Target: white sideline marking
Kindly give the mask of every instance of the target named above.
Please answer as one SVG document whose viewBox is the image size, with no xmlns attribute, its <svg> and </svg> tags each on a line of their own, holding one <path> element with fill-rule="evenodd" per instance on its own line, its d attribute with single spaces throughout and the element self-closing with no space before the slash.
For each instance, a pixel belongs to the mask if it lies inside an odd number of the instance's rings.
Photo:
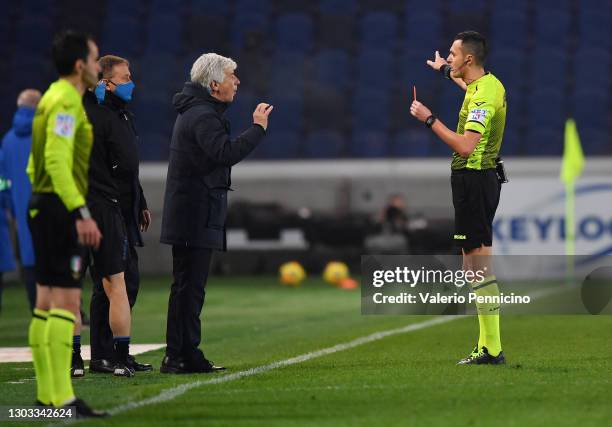
<svg viewBox="0 0 612 427">
<path fill-rule="evenodd" d="M 0 363 L 27 362 L 32 362 L 32 357 L 31 352 L 29 347 L 0 347 Z M 167 346 L 164 344 L 130 344 L 130 353 L 134 355 L 156 350 Z M 84 360 L 90 360 L 90 355 L 91 353 L 89 345 L 83 345 L 81 349 L 81 353 Z"/>
<path fill-rule="evenodd" d="M 411 324 L 403 327 L 378 332 L 343 343 L 273 363 L 230 374 L 184 384 L 164 390 L 156 396 L 139 401 L 133 402 L 118 406 L 109 410 L 110 414 L 115 415 L 133 409 L 168 401 L 180 396 L 192 389 L 207 385 L 223 383 L 251 376 L 284 367 L 300 363 L 327 355 L 346 350 L 391 336 L 406 333 L 423 329 L 433 326 L 446 323 L 466 317 L 457 315 L 453 316 L 438 317 L 430 320 Z"/>
</svg>

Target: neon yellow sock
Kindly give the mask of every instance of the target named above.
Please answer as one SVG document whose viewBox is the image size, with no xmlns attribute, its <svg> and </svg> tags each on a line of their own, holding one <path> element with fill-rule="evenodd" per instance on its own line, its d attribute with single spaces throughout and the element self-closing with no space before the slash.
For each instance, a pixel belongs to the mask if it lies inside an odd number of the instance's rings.
<svg viewBox="0 0 612 427">
<path fill-rule="evenodd" d="M 477 346 L 477 350 L 480 351 L 485 344 L 485 326 L 483 320 L 483 316 L 479 315 L 478 314 L 479 332 L 479 337 Z"/>
<path fill-rule="evenodd" d="M 501 345 L 499 321 L 500 304 L 492 302 L 477 302 L 476 303 L 480 327 L 480 332 L 479 347 L 481 339 L 483 346 L 487 347 L 488 352 L 493 356 L 497 356 L 501 351 Z M 500 295 L 498 284 L 495 276 L 489 276 L 480 282 L 476 282 L 472 284 L 472 289 L 478 297 L 496 296 Z"/>
<path fill-rule="evenodd" d="M 48 343 L 50 359 L 50 365 L 52 374 L 54 394 L 52 400 L 54 406 L 62 406 L 71 401 L 75 398 L 70 375 L 70 370 L 72 354 L 72 339 L 74 327 L 75 317 L 72 312 L 62 309 L 51 309 L 47 320 L 46 337 Z"/>
<path fill-rule="evenodd" d="M 48 346 L 45 340 L 45 333 L 48 315 L 48 311 L 37 309 L 35 307 L 29 329 L 29 345 L 31 349 L 37 385 L 37 399 L 44 404 L 48 405 L 52 403 L 53 389 L 53 385 L 49 363 L 49 357 Z"/>
</svg>

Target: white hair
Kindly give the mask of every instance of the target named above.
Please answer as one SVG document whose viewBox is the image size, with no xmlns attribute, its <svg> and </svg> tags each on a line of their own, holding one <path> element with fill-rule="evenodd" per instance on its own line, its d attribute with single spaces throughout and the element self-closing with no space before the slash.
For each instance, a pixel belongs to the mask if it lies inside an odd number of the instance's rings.
<svg viewBox="0 0 612 427">
<path fill-rule="evenodd" d="M 237 67 L 236 62 L 230 58 L 224 57 L 215 53 L 207 53 L 200 56 L 194 63 L 191 69 L 190 76 L 192 82 L 200 84 L 210 92 L 211 90 L 210 84 L 214 81 L 220 83 L 224 80 L 226 70 L 234 71 Z"/>
</svg>

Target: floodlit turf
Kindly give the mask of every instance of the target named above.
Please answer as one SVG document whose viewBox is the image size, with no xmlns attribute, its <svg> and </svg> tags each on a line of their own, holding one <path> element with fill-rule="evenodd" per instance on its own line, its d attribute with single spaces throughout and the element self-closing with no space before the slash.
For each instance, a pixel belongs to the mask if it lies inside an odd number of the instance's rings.
<svg viewBox="0 0 612 427">
<path fill-rule="evenodd" d="M 455 362 L 470 350 L 476 338 L 476 319 L 471 317 L 387 338 L 300 363 L 232 381 L 200 386 L 174 399 L 121 413 L 103 422 L 86 421 L 83 425 L 140 426 L 163 425 L 186 426 L 339 426 L 346 425 L 369 426 L 610 426 L 612 386 L 612 316 L 507 316 L 502 318 L 503 344 L 510 364 L 502 367 L 455 366 Z M 297 356 L 373 333 L 431 319 L 423 316 L 360 316 L 359 291 L 342 291 L 311 279 L 298 289 L 283 288 L 272 278 L 211 279 L 203 325 L 206 341 L 203 347 L 208 357 L 231 368 L 228 374 Z M 199 380 L 221 377 L 225 374 L 169 376 L 154 373 L 138 374 L 133 380 L 90 374 L 74 382 L 77 394 L 101 409 L 157 396 L 162 390 Z M 143 283 L 134 315 L 134 342 L 141 343 L 164 342 L 168 280 L 148 280 Z M 29 318 L 24 291 L 10 286 L 5 292 L 3 310 L 0 316 L 0 346 L 25 346 Z M 35 392 L 31 364 L 0 364 L 0 405 L 32 404 Z M 138 357 L 159 367 L 162 350 Z M 88 344 L 88 333 L 83 333 L 83 342 Z"/>
</svg>

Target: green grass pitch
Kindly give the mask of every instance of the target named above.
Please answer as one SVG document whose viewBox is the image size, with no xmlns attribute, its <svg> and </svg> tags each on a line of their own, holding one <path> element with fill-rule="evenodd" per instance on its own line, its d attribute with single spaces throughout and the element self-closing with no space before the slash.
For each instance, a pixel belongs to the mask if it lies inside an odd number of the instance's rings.
<svg viewBox="0 0 612 427">
<path fill-rule="evenodd" d="M 456 361 L 467 354 L 476 340 L 477 322 L 474 316 L 392 336 L 313 359 L 234 380 L 200 385 L 173 399 L 123 412 L 103 421 L 85 421 L 79 424 L 106 426 L 381 426 L 601 426 L 612 424 L 612 316 L 511 316 L 501 317 L 503 345 L 509 364 L 501 367 L 479 366 L 455 366 Z M 280 361 L 375 333 L 431 319 L 424 316 L 361 316 L 359 291 L 341 291 L 312 278 L 297 289 L 281 287 L 274 278 L 211 278 L 203 320 L 204 348 L 207 357 L 230 368 L 226 374 L 169 376 L 158 373 L 163 349 L 138 356 L 142 360 L 155 364 L 156 372 L 139 374 L 133 379 L 91 374 L 74 381 L 76 393 L 96 407 L 110 409 L 129 402 L 141 401 L 183 384 L 215 378 Z M 144 280 L 134 313 L 133 338 L 134 343 L 164 343 L 169 280 L 165 279 Z M 0 346 L 26 346 L 29 317 L 24 290 L 12 285 L 6 289 L 0 320 Z M 0 406 L 30 405 L 35 399 L 32 364 L 0 363 Z M 88 330 L 83 331 L 83 343 L 88 345 Z M 85 304 L 91 289 L 86 287 Z M 28 425 L 44 425 L 37 421 Z"/>
</svg>

